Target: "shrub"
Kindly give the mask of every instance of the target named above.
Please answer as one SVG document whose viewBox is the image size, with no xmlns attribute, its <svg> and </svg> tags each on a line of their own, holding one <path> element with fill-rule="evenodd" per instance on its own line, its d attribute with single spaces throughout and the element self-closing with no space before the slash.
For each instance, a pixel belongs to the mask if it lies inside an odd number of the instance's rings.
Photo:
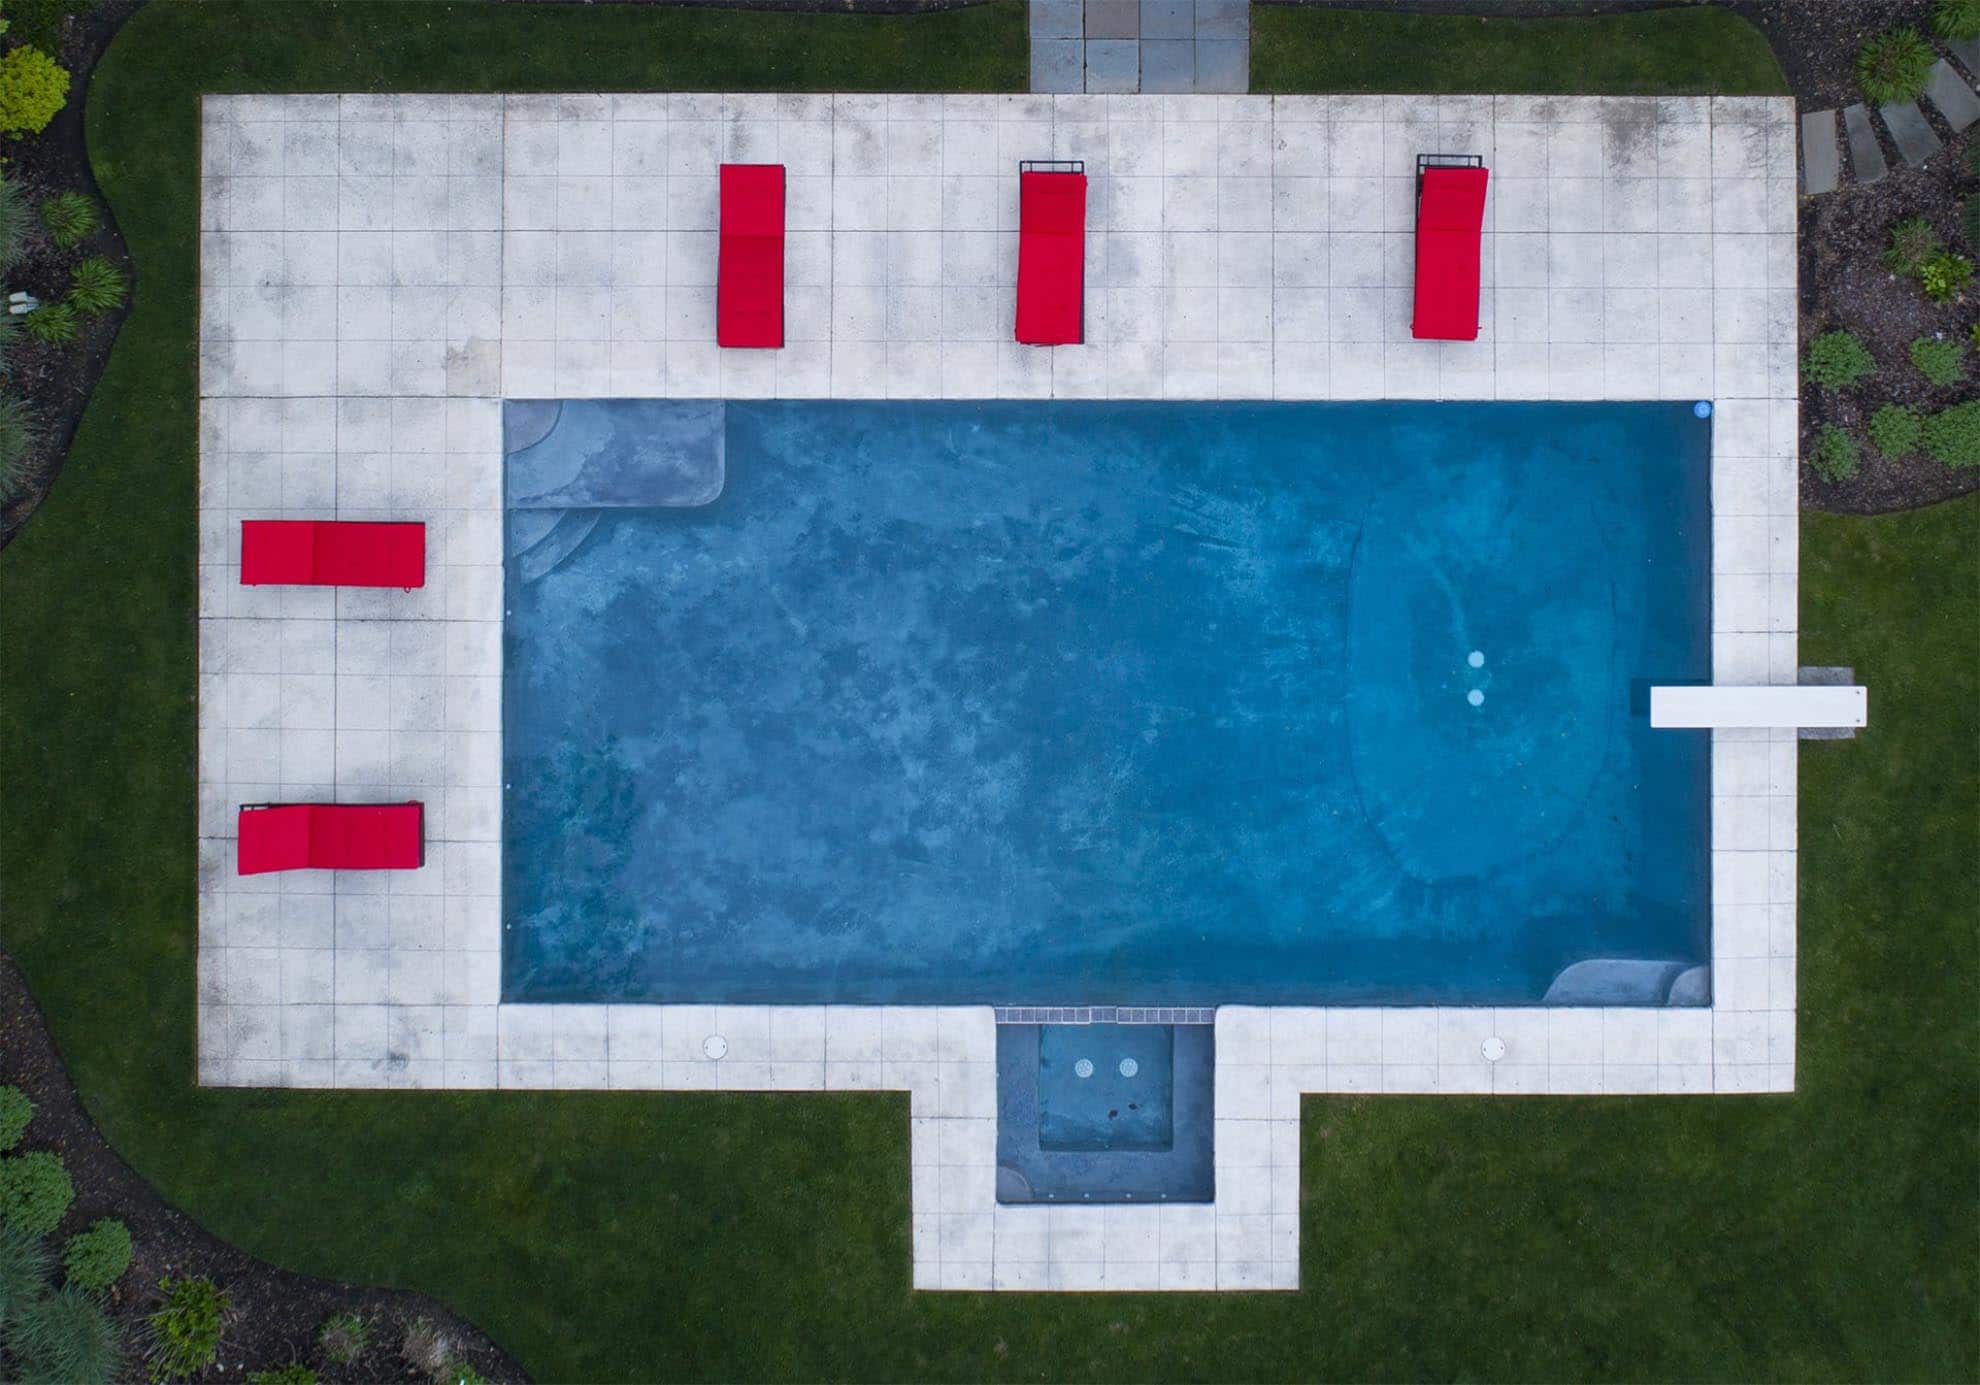
<svg viewBox="0 0 1980 1385">
<path fill-rule="evenodd" d="M 369 1323 L 363 1315 L 354 1311 L 347 1311 L 332 1315 L 323 1322 L 318 1331 L 318 1345 L 324 1356 L 333 1364 L 347 1366 L 353 1363 L 362 1355 L 369 1343 Z"/>
<path fill-rule="evenodd" d="M 24 1306 L 40 1298 L 49 1288 L 51 1260 L 45 1239 L 7 1223 L 0 1223 L 0 1325 L 4 1323 Z"/>
<path fill-rule="evenodd" d="M 32 1102 L 21 1089 L 15 1086 L 0 1086 L 0 1153 L 10 1150 L 18 1143 L 32 1116 L 34 1108 Z"/>
<path fill-rule="evenodd" d="M 1885 265 L 1893 272 L 1901 276 L 1916 277 L 1926 262 L 1942 248 L 1942 242 L 1928 221 L 1923 216 L 1911 216 L 1896 223 L 1891 227 L 1889 244 L 1883 256 Z"/>
<path fill-rule="evenodd" d="M 1915 410 L 1903 405 L 1893 403 L 1882 406 L 1873 413 L 1867 426 L 1871 444 L 1880 455 L 1893 460 L 1901 459 L 1917 449 L 1923 420 Z"/>
<path fill-rule="evenodd" d="M 439 1379 L 454 1359 L 455 1342 L 443 1329 L 428 1319 L 422 1317 L 411 1323 L 402 1342 L 401 1355 L 408 1364 L 427 1376 Z"/>
<path fill-rule="evenodd" d="M 1958 339 L 1935 338 L 1918 338 L 1910 344 L 1909 355 L 1913 364 L 1931 385 L 1942 388 L 1954 384 L 1964 377 L 1964 343 Z"/>
<path fill-rule="evenodd" d="M 167 1275 L 158 1282 L 164 1302 L 150 1316 L 152 1378 L 168 1379 L 192 1375 L 211 1365 L 217 1356 L 228 1299 L 208 1277 L 175 1277 Z"/>
<path fill-rule="evenodd" d="M 0 311 L 0 380 L 11 374 L 11 358 L 21 331 L 19 316 Z"/>
<path fill-rule="evenodd" d="M 74 1197 L 74 1186 L 58 1155 L 43 1150 L 0 1159 L 0 1218 L 31 1234 L 45 1235 L 58 1225 Z"/>
<path fill-rule="evenodd" d="M 1921 441 L 1927 453 L 1947 466 L 1961 468 L 1980 466 L 1980 400 L 1972 400 L 1945 409 L 1927 418 L 1922 426 Z"/>
<path fill-rule="evenodd" d="M 31 229 L 30 221 L 31 213 L 27 199 L 17 184 L 0 175 L 0 274 L 10 270 L 19 262 L 25 253 L 26 241 Z"/>
<path fill-rule="evenodd" d="M 1835 424 L 1824 424 L 1818 433 L 1815 445 L 1808 459 L 1809 465 L 1824 479 L 1831 482 L 1840 482 L 1854 476 L 1858 470 L 1858 449 L 1856 443 L 1845 431 Z"/>
<path fill-rule="evenodd" d="M 9 1317 L 3 1334 L 7 1351 L 14 1359 L 20 1380 L 74 1382 L 78 1385 L 107 1385 L 116 1378 L 122 1365 L 123 1345 L 118 1329 L 105 1312 L 96 1294 L 70 1286 L 39 1299 Z"/>
<path fill-rule="evenodd" d="M 47 51 L 56 51 L 62 37 L 62 21 L 68 14 L 84 12 L 94 6 L 99 0 L 4 0 L 6 33 L 18 42 L 33 44 Z"/>
<path fill-rule="evenodd" d="M 1949 250 L 1941 250 L 1920 266 L 1919 279 L 1927 297 L 1934 302 L 1945 302 L 1959 295 L 1971 279 L 1973 272 L 1972 263 L 1966 257 Z"/>
<path fill-rule="evenodd" d="M 15 137 L 42 131 L 66 102 L 70 86 L 70 74 L 39 48 L 24 45 L 13 48 L 0 57 L 0 132 Z"/>
<path fill-rule="evenodd" d="M 24 330 L 37 341 L 53 345 L 66 345 L 76 341 L 80 332 L 80 320 L 75 308 L 64 302 L 44 303 L 25 317 Z"/>
<path fill-rule="evenodd" d="M 66 302 L 83 314 L 94 316 L 120 307 L 125 299 L 128 285 L 124 273 L 115 263 L 103 256 L 91 256 L 80 261 L 73 270 Z"/>
<path fill-rule="evenodd" d="M 97 230 L 100 224 L 100 212 L 94 200 L 79 191 L 69 190 L 57 194 L 41 203 L 41 218 L 51 238 L 60 249 L 71 249 Z"/>
<path fill-rule="evenodd" d="M 66 1282 L 87 1289 L 106 1289 L 124 1274 L 132 1259 L 132 1242 L 128 1228 L 119 1220 L 104 1217 L 84 1231 L 70 1237 L 64 1246 L 63 1259 Z"/>
<path fill-rule="evenodd" d="M 1935 54 L 1929 43 L 1912 26 L 1899 26 L 1872 37 L 1858 52 L 1855 62 L 1855 73 L 1859 87 L 1875 104 L 1913 100 L 1923 93 Z"/>
<path fill-rule="evenodd" d="M 39 425 L 32 412 L 20 399 L 0 396 L 0 503 L 10 500 L 21 491 L 30 474 L 29 454 L 40 437 Z M 0 1148 L 8 1147 L 11 1142 L 0 1142 Z"/>
<path fill-rule="evenodd" d="M 1835 390 L 1849 387 L 1875 371 L 1875 362 L 1861 340 L 1851 332 L 1836 330 L 1821 334 L 1810 342 L 1803 360 L 1802 373 L 1805 380 L 1821 388 Z"/>
<path fill-rule="evenodd" d="M 1952 41 L 1980 38 L 1980 0 L 1938 0 L 1933 12 L 1932 27 L 1936 37 Z"/>
<path fill-rule="evenodd" d="M 276 1369 L 249 1373 L 246 1378 L 249 1385 L 317 1385 L 318 1375 L 314 1370 L 299 1362 L 293 1362 Z"/>
</svg>

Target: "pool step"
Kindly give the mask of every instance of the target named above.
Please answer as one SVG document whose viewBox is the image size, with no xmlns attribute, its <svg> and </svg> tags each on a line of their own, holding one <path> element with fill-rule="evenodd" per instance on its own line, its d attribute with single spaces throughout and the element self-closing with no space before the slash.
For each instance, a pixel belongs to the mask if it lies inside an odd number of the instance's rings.
<svg viewBox="0 0 1980 1385">
<path fill-rule="evenodd" d="M 529 546 L 514 554 L 518 575 L 523 583 L 532 583 L 549 574 L 576 550 L 597 525 L 601 516 L 598 510 L 540 511 L 555 516 L 555 523 Z"/>
</svg>

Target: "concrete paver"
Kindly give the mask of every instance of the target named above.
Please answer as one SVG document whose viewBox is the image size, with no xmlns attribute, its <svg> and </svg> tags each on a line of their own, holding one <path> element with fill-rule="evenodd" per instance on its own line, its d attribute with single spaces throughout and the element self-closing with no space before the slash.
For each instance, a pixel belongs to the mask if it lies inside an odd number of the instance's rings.
<svg viewBox="0 0 1980 1385">
<path fill-rule="evenodd" d="M 1905 161 L 1914 167 L 1923 164 L 1941 145 L 1939 137 L 1932 131 L 1915 102 L 1901 102 L 1881 105 L 1878 111 Z"/>
<path fill-rule="evenodd" d="M 1955 133 L 1962 132 L 1980 118 L 1980 96 L 1976 96 L 1974 87 L 1945 60 L 1940 58 L 1932 67 L 1929 74 L 1926 95 Z"/>
<path fill-rule="evenodd" d="M 1804 114 L 1801 119 L 1802 184 L 1804 194 L 1819 195 L 1834 191 L 1839 184 L 1840 156 L 1837 141 L 1836 113 L 1832 109 Z"/>
<path fill-rule="evenodd" d="M 1090 39 L 1137 39 L 1140 35 L 1140 0 L 1085 0 L 1085 38 Z"/>
<path fill-rule="evenodd" d="M 1862 183 L 1873 183 L 1884 177 L 1887 171 L 1886 160 L 1865 106 L 1859 103 L 1845 107 L 1843 115 L 1853 179 Z"/>
<path fill-rule="evenodd" d="M 1085 60 L 1084 43 L 1076 40 L 1034 38 L 1031 44 L 1030 61 L 1031 66 L 1030 89 L 1038 93 L 1075 93 L 1083 90 Z"/>
<path fill-rule="evenodd" d="M 1099 40 L 1089 39 L 1086 44 L 1086 89 L 1089 93 L 1112 94 L 1132 93 L 1138 90 L 1140 77 L 1140 44 L 1133 40 Z"/>
</svg>

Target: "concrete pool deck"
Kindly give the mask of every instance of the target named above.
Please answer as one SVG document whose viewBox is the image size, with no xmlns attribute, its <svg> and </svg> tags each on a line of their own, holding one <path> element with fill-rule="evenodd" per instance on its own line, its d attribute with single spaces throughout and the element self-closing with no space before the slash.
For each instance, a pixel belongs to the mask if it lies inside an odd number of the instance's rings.
<svg viewBox="0 0 1980 1385">
<path fill-rule="evenodd" d="M 199 1080 L 216 1085 L 911 1091 L 915 1284 L 932 1288 L 1296 1288 L 1301 1092 L 1752 1092 L 1794 1087 L 1796 743 L 1794 731 L 1712 732 L 1712 1006 L 1687 1009 L 1219 1009 L 1215 1204 L 1187 1207 L 996 1207 L 992 1008 L 499 1006 L 502 397 L 1713 399 L 1714 681 L 1796 682 L 1795 112 L 1786 98 L 792 96 L 209 96 L 203 112 L 199 785 Z M 242 802 L 421 797 L 429 807 L 427 866 L 405 874 L 234 875 L 233 818 Z M 1086 345 L 1041 351 L 1011 342 L 1018 159 L 1083 157 L 1092 181 Z M 1410 341 L 1411 182 L 1416 152 L 1479 152 L 1492 169 L 1478 342 Z M 724 160 L 784 161 L 790 169 L 786 349 L 726 353 L 714 346 L 715 166 Z M 420 519 L 429 523 L 429 583 L 416 593 L 239 587 L 238 523 L 249 516 Z"/>
</svg>

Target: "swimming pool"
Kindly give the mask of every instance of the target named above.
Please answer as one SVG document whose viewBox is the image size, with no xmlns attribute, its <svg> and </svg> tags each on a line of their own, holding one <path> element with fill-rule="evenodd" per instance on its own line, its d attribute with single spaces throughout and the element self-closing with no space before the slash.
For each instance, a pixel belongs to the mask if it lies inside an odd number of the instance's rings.
<svg viewBox="0 0 1980 1385">
<path fill-rule="evenodd" d="M 513 401 L 507 407 L 503 996 L 510 1001 L 697 1001 L 914 1004 L 1533 1003 L 1570 964 L 1600 957 L 1689 966 L 1708 959 L 1708 739 L 1648 728 L 1642 688 L 1710 678 L 1708 424 L 1682 404 L 1351 404 Z"/>
</svg>

